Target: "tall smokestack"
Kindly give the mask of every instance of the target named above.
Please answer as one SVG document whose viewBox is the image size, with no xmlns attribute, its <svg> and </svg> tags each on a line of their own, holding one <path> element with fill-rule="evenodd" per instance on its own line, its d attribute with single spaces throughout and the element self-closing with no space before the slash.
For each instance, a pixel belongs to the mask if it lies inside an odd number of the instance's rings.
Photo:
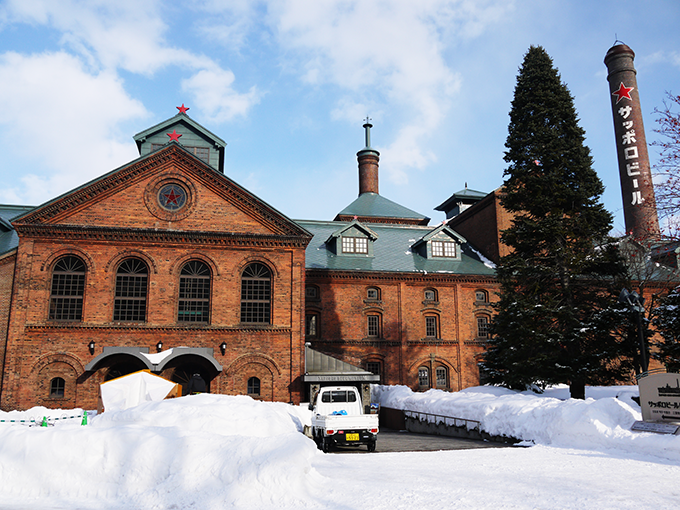
<svg viewBox="0 0 680 510">
<path fill-rule="evenodd" d="M 370 128 L 373 127 L 370 123 L 370 119 L 366 118 L 364 126 L 366 147 L 357 153 L 359 172 L 359 195 L 366 193 L 379 193 L 379 152 L 371 148 L 370 135 Z"/>
<path fill-rule="evenodd" d="M 608 69 L 608 77 L 614 122 L 621 185 L 623 200 L 626 233 L 631 234 L 637 239 L 646 239 L 659 237 L 660 233 L 646 140 L 636 78 L 636 72 L 633 62 L 635 54 L 626 44 L 617 44 L 610 48 L 605 57 L 604 62 Z"/>
</svg>

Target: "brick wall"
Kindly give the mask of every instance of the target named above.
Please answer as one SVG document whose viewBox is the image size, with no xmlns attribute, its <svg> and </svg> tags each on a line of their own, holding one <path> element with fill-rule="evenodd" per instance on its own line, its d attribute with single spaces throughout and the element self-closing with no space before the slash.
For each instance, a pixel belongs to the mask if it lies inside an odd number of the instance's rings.
<svg viewBox="0 0 680 510">
<path fill-rule="evenodd" d="M 453 275 L 427 277 L 423 276 L 374 274 L 326 273 L 312 270 L 307 277 L 307 284 L 317 286 L 320 292 L 319 299 L 306 299 L 307 314 L 318 314 L 319 320 L 317 336 L 307 338 L 313 348 L 357 366 L 366 367 L 368 362 L 379 362 L 382 368 L 381 381 L 386 384 L 403 384 L 419 390 L 418 371 L 419 367 L 427 367 L 430 374 L 429 387 L 436 387 L 435 375 L 437 367 L 445 367 L 447 377 L 444 389 L 457 390 L 479 384 L 478 360 L 485 347 L 477 335 L 477 315 L 491 316 L 491 308 L 488 303 L 476 303 L 476 291 L 483 290 L 489 299 L 495 299 L 496 285 L 491 278 L 481 278 L 476 281 Z M 377 338 L 369 336 L 367 315 L 378 315 L 382 330 Z M 426 316 L 436 317 L 438 329 L 436 338 L 426 336 Z M 368 289 L 378 290 L 378 299 L 368 299 Z M 425 300 L 425 290 L 435 292 L 435 300 Z"/>
</svg>

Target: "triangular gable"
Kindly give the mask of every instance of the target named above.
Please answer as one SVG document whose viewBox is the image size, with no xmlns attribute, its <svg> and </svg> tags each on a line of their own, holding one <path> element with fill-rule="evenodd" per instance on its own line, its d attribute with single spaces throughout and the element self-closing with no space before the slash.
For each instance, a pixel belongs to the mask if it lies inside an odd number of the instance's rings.
<svg viewBox="0 0 680 510">
<path fill-rule="evenodd" d="M 416 249 L 431 240 L 441 239 L 447 237 L 461 245 L 467 243 L 467 240 L 462 236 L 445 224 L 441 224 L 425 235 L 413 244 L 412 248 Z"/>
<path fill-rule="evenodd" d="M 18 228 L 29 225 L 35 226 L 40 224 L 53 226 L 63 223 L 69 224 L 67 219 L 102 201 L 109 199 L 119 193 L 129 192 L 136 189 L 139 197 L 143 192 L 143 181 L 155 175 L 160 175 L 178 167 L 183 174 L 199 182 L 207 190 L 215 194 L 258 224 L 265 226 L 270 234 L 278 236 L 312 237 L 309 233 L 292 220 L 227 177 L 215 171 L 187 152 L 177 142 L 172 142 L 163 149 L 140 158 L 108 173 L 37 207 L 25 214 L 16 218 L 12 223 Z M 89 223 L 94 229 L 98 227 Z"/>
<path fill-rule="evenodd" d="M 339 229 L 332 233 L 330 237 L 326 241 L 326 243 L 330 243 L 342 236 L 347 232 L 354 229 L 358 230 L 368 237 L 370 240 L 375 241 L 378 237 L 376 233 L 372 230 L 364 225 L 356 219 Z"/>
</svg>

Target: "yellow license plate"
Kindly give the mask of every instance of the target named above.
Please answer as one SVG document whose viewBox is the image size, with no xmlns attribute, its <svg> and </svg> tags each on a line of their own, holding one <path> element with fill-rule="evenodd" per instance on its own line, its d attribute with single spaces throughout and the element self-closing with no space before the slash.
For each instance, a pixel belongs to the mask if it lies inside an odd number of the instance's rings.
<svg viewBox="0 0 680 510">
<path fill-rule="evenodd" d="M 347 434 L 346 435 L 346 440 L 349 441 L 359 441 L 360 437 L 359 433 L 349 433 Z"/>
</svg>

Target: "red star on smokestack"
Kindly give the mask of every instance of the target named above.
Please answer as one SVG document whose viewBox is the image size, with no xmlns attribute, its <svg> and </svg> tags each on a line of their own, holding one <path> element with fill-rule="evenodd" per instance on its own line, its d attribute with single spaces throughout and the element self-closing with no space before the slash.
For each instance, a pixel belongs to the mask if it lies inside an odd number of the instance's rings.
<svg viewBox="0 0 680 510">
<path fill-rule="evenodd" d="M 624 97 L 628 99 L 628 100 L 632 100 L 630 93 L 634 88 L 635 87 L 625 87 L 625 86 L 622 81 L 618 90 L 612 93 L 612 95 L 617 96 L 617 98 L 616 105 Z"/>
</svg>

